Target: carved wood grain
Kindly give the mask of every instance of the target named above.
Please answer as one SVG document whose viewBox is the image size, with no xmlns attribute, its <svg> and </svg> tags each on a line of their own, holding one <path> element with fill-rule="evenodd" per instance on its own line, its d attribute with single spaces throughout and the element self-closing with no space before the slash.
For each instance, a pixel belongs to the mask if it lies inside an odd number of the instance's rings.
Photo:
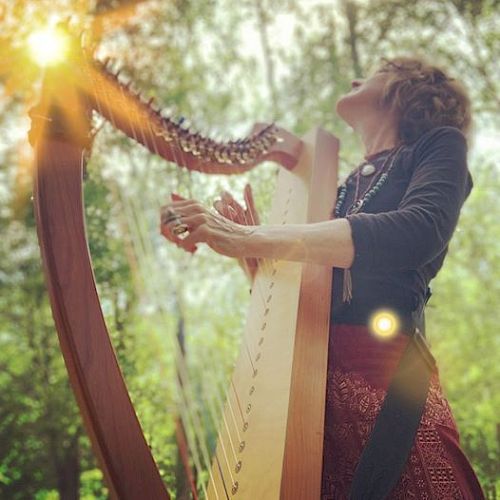
<svg viewBox="0 0 500 500">
<path fill-rule="evenodd" d="M 167 500 L 169 496 L 144 437 L 121 373 L 106 327 L 97 294 L 85 232 L 82 186 L 82 149 L 68 143 L 51 140 L 39 144 L 36 150 L 36 164 L 34 196 L 38 236 L 53 314 L 66 366 L 86 427 L 112 497 L 121 500 L 136 500 L 140 498 Z"/>
</svg>

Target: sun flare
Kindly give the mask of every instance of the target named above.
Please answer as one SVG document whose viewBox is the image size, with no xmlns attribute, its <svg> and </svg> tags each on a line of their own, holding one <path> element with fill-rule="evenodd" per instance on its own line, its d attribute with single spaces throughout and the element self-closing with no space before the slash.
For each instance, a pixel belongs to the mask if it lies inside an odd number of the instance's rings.
<svg viewBox="0 0 500 500">
<path fill-rule="evenodd" d="M 69 42 L 68 37 L 62 30 L 55 28 L 47 28 L 42 30 L 36 31 L 31 34 L 28 39 L 28 45 L 31 56 L 39 65 L 44 67 L 54 65 L 64 60 L 69 50 Z"/>
<path fill-rule="evenodd" d="M 388 309 L 381 309 L 376 311 L 371 317 L 370 322 L 370 330 L 377 338 L 384 339 L 389 339 L 396 335 L 400 326 L 400 322 L 398 316 L 395 312 Z"/>
</svg>

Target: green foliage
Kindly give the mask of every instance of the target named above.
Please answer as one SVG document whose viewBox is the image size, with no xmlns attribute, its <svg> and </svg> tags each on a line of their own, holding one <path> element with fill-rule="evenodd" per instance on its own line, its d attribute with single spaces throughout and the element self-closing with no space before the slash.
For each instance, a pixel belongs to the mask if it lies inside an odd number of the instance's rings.
<svg viewBox="0 0 500 500">
<path fill-rule="evenodd" d="M 81 484 L 79 492 L 81 500 L 106 500 L 108 497 L 108 491 L 103 485 L 103 476 L 101 470 L 97 468 L 84 470 L 82 471 L 80 477 Z"/>
<path fill-rule="evenodd" d="M 500 367 L 494 354 L 500 349 L 500 338 L 496 332 L 500 319 L 500 312 L 497 306 L 500 289 L 498 273 L 500 263 L 497 245 L 500 232 L 500 224 L 497 217 L 484 208 L 495 205 L 500 184 L 496 165 L 487 157 L 479 157 L 474 164 L 473 175 L 475 186 L 462 211 L 457 231 L 451 243 L 445 270 L 436 277 L 433 288 L 435 293 L 429 302 L 430 337 L 440 364 L 441 374 L 450 403 L 461 432 L 462 444 L 487 488 L 499 487 L 498 466 L 500 459 L 497 410 L 500 406 L 500 395 L 497 389 L 497 381 L 500 376 Z"/>
<path fill-rule="evenodd" d="M 340 177 L 349 172 L 361 156 L 361 140 L 334 115 L 335 102 L 349 88 L 351 78 L 365 76 L 380 57 L 422 51 L 460 77 L 471 91 L 478 131 L 497 127 L 498 78 L 490 61 L 498 50 L 498 33 L 494 31 L 495 1 L 407 2 L 390 0 L 363 2 L 316 2 L 249 0 L 148 1 L 112 0 L 90 2 L 32 1 L 11 2 L 1 15 L 0 122 L 5 133 L 0 142 L 0 498 L 107 498 L 107 491 L 92 454 L 66 374 L 45 291 L 29 194 L 29 173 L 17 152 L 26 152 L 26 114 L 19 102 L 33 102 L 37 70 L 28 65 L 14 76 L 6 61 L 21 54 L 21 44 L 33 26 L 29 21 L 51 11 L 73 15 L 74 30 L 86 27 L 96 35 L 101 56 L 112 55 L 124 66 L 123 74 L 174 114 L 192 117 L 196 126 L 220 136 L 244 135 L 254 121 L 276 120 L 299 135 L 320 124 L 341 139 Z M 199 408 L 223 397 L 241 341 L 241 332 L 249 299 L 248 284 L 237 264 L 202 247 L 193 257 L 166 243 L 158 236 L 158 209 L 172 190 L 210 205 L 222 189 L 230 190 L 241 203 L 244 183 L 251 182 L 265 224 L 276 177 L 276 166 L 265 164 L 243 176 L 206 176 L 163 163 L 105 124 L 95 141 L 85 183 L 87 232 L 100 299 L 112 339 L 131 397 L 165 482 L 178 498 L 187 497 L 176 447 L 175 428 L 181 397 L 175 382 L 179 372 L 174 362 L 180 345 L 186 349 L 186 392 Z M 429 336 L 438 359 L 442 381 L 461 432 L 462 444 L 491 499 L 499 489 L 498 396 L 499 288 L 498 160 L 478 151 L 470 160 L 475 187 L 465 205 L 444 266 L 432 284 L 433 294 L 426 313 Z M 216 418 L 206 410 L 200 416 L 210 452 L 215 445 Z"/>
</svg>

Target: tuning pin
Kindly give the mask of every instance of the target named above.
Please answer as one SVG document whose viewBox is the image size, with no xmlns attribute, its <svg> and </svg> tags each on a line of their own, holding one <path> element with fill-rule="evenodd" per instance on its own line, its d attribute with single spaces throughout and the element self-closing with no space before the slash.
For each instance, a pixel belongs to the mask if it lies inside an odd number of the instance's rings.
<svg viewBox="0 0 500 500">
<path fill-rule="evenodd" d="M 267 132 L 272 131 L 274 131 L 276 127 L 276 124 L 273 122 L 267 126 L 264 130 Z"/>
<path fill-rule="evenodd" d="M 249 161 L 250 157 L 249 151 L 246 149 L 241 152 L 242 163 L 247 163 L 245 162 Z"/>
<path fill-rule="evenodd" d="M 167 128 L 172 129 L 176 129 L 176 126 L 173 121 L 170 114 L 165 112 L 165 110 L 163 110 L 160 112 L 160 116 L 162 121 Z"/>
<path fill-rule="evenodd" d="M 130 92 L 137 98 L 142 101 L 143 101 L 142 94 L 141 96 L 141 91 L 135 87 L 135 86 L 132 82 L 132 84 L 129 88 Z"/>
<path fill-rule="evenodd" d="M 190 133 L 190 128 L 191 130 L 192 125 L 191 121 L 188 119 L 184 118 L 183 121 L 183 127 L 188 134 Z"/>
<path fill-rule="evenodd" d="M 181 116 L 176 119 L 173 120 L 173 123 L 175 128 L 179 134 L 184 134 L 184 127 L 181 125 L 184 123 L 185 119 L 183 116 Z"/>
<path fill-rule="evenodd" d="M 170 114 L 165 110 L 159 110 L 159 112 L 158 113 L 161 120 L 163 122 L 165 126 L 169 127 L 172 125 L 172 121 L 170 117 Z"/>
<path fill-rule="evenodd" d="M 190 135 L 190 130 L 189 128 L 190 124 L 188 120 L 184 117 L 181 117 L 181 119 L 178 123 L 180 132 L 184 137 L 186 137 Z"/>
</svg>

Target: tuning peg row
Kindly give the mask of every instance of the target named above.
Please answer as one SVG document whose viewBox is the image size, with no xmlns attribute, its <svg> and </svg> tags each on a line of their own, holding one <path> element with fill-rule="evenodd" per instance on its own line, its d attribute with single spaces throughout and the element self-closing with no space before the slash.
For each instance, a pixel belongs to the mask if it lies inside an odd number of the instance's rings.
<svg viewBox="0 0 500 500">
<path fill-rule="evenodd" d="M 278 140 L 277 129 L 274 123 L 265 127 L 257 133 L 248 136 L 244 138 L 235 139 L 231 138 L 225 141 L 220 141 L 204 136 L 197 131 L 191 130 L 190 124 L 183 115 L 176 119 L 172 119 L 172 113 L 167 113 L 157 107 L 154 96 L 145 101 L 140 91 L 135 90 L 132 80 L 125 83 L 118 80 L 122 69 L 115 72 L 109 71 L 111 58 L 109 57 L 100 63 L 107 76 L 113 78 L 120 87 L 140 103 L 151 116 L 152 126 L 155 135 L 161 137 L 166 141 L 173 143 L 184 152 L 207 161 L 229 164 L 245 164 L 255 162 L 259 157 L 268 152 L 272 145 Z"/>
</svg>

